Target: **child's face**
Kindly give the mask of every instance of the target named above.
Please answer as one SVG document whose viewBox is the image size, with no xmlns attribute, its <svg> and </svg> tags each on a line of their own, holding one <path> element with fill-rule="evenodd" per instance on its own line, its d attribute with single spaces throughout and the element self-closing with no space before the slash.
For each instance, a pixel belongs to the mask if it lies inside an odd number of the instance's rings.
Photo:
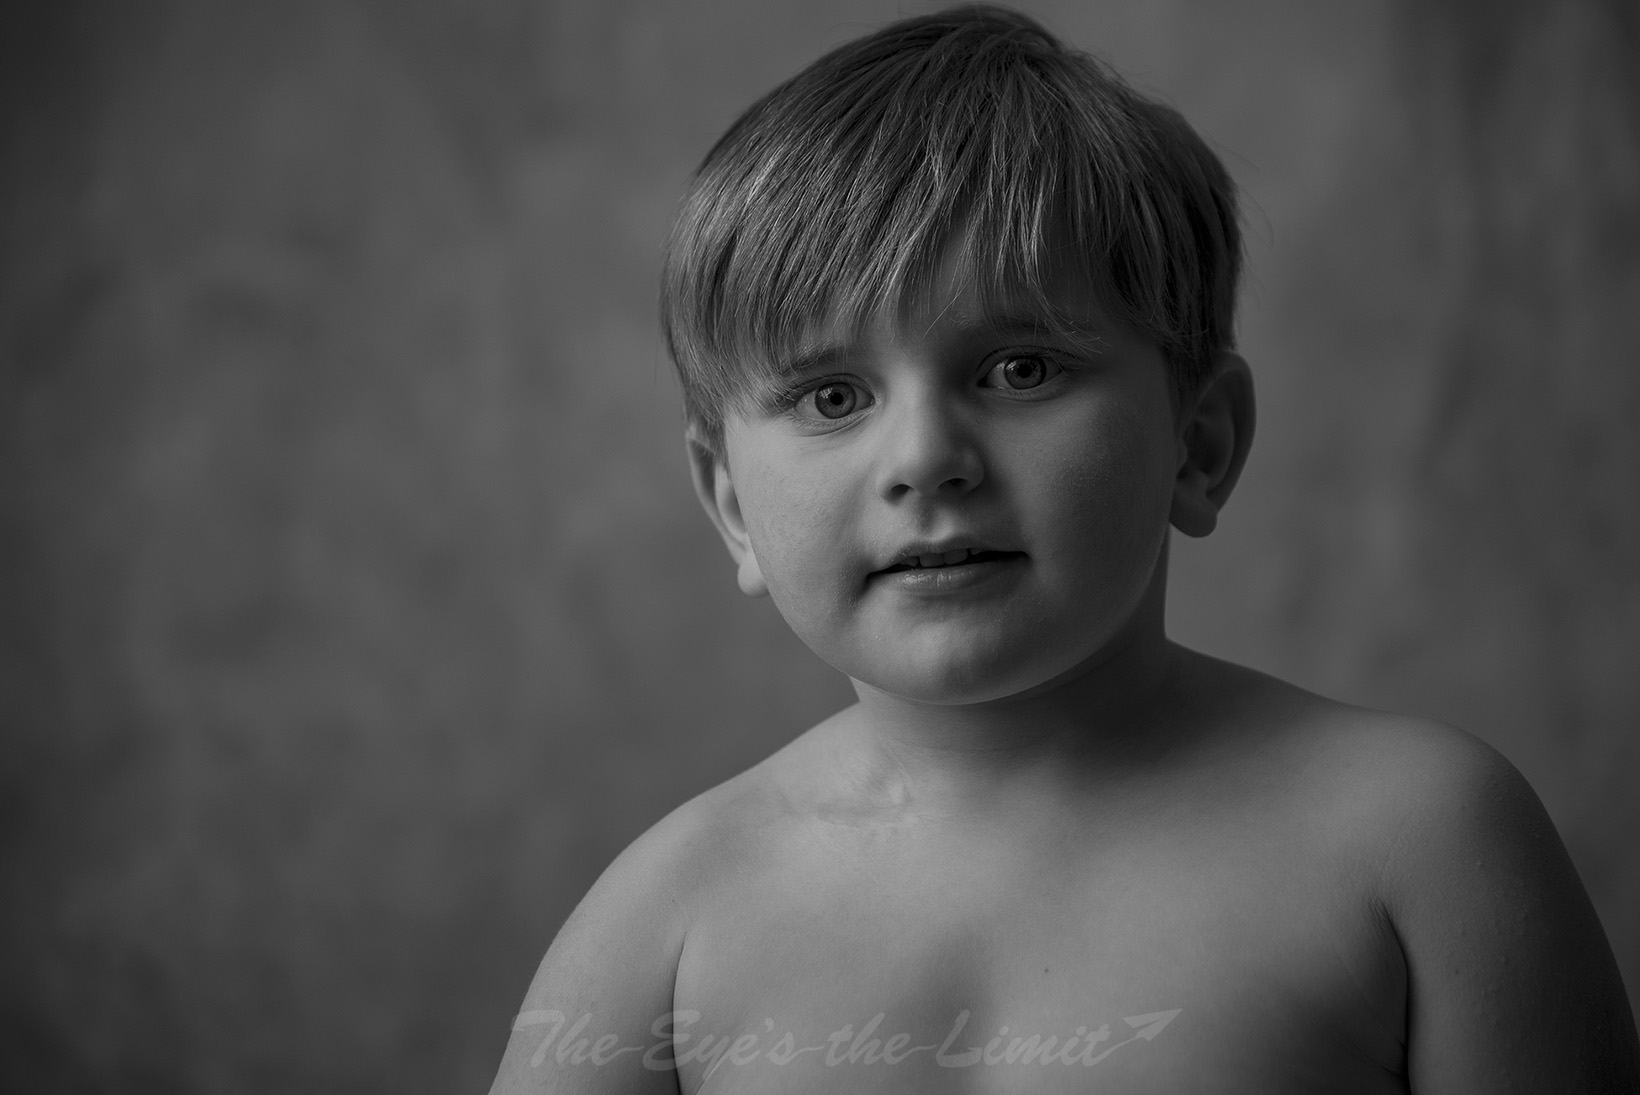
<svg viewBox="0 0 1640 1095">
<path fill-rule="evenodd" d="M 1006 306 L 989 309 L 947 275 L 908 317 L 876 321 L 857 339 L 835 330 L 795 380 L 786 403 L 729 416 L 714 501 L 749 592 L 767 591 L 798 636 L 833 667 L 880 690 L 929 703 L 977 702 L 1012 695 L 1068 675 L 1100 659 L 1132 628 L 1160 624 L 1161 598 L 1144 595 L 1165 578 L 1160 565 L 1182 451 L 1164 358 L 1145 336 L 1104 322 L 1088 294 L 1060 293 L 1060 307 L 1098 336 L 1091 349 L 1008 317 Z M 934 564 L 942 554 L 953 565 L 907 567 L 911 554 Z"/>
</svg>

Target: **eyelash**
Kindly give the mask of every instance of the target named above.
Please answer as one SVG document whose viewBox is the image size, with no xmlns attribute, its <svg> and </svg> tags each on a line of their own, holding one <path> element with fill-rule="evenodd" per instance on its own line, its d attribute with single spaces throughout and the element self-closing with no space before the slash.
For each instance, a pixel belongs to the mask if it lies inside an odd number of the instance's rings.
<svg viewBox="0 0 1640 1095">
<path fill-rule="evenodd" d="M 847 386 L 866 394 L 867 399 L 862 406 L 869 406 L 876 401 L 863 385 L 845 376 L 830 376 L 804 382 L 776 392 L 772 400 L 775 410 L 798 417 L 798 405 L 821 390 L 833 386 Z M 830 421 L 840 422 L 853 415 L 849 415 Z M 821 415 L 818 421 L 829 421 Z M 811 418 L 804 421 L 816 421 Z"/>
<path fill-rule="evenodd" d="M 1046 374 L 1038 383 L 1026 388 L 1015 388 L 1006 384 L 982 385 L 992 390 L 1001 390 L 1017 394 L 1035 391 L 1051 383 L 1059 376 L 1068 371 L 1067 365 L 1052 354 L 1037 352 L 1010 352 L 998 356 L 987 365 L 981 377 L 982 382 L 1011 363 L 1026 360 L 1033 360 L 1041 363 Z"/>
<path fill-rule="evenodd" d="M 847 386 L 865 394 L 866 400 L 861 407 L 837 419 L 804 419 L 808 421 L 826 421 L 841 422 L 853 416 L 860 409 L 873 405 L 875 401 L 868 388 L 848 376 L 834 375 L 805 381 L 777 391 L 771 396 L 771 404 L 777 412 L 796 416 L 800 403 L 823 389 L 834 386 Z M 1012 388 L 1005 385 L 978 385 L 987 389 L 1010 392 L 1017 396 L 1037 390 L 1051 383 L 1062 374 L 1071 371 L 1071 367 L 1055 355 L 1043 352 L 1006 352 L 989 360 L 980 376 L 981 382 L 1008 363 L 1025 359 L 1032 359 L 1042 362 L 1049 374 L 1038 384 L 1030 388 Z"/>
</svg>

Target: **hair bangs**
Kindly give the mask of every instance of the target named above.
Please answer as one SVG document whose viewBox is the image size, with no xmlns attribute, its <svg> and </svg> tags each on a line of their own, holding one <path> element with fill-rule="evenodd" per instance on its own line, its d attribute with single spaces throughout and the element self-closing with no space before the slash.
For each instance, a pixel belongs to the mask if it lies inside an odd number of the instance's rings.
<svg viewBox="0 0 1640 1095">
<path fill-rule="evenodd" d="M 662 295 L 663 326 L 683 381 L 688 418 L 709 444 L 719 444 L 724 413 L 764 399 L 817 337 L 858 332 L 883 316 L 903 316 L 948 275 L 991 305 L 1024 312 L 1068 339 L 1082 335 L 1066 316 L 1065 286 L 1086 287 L 1103 318 L 1133 326 L 1154 337 L 1174 367 L 1176 389 L 1187 387 L 1213 346 L 1228 339 L 1228 306 L 1220 325 L 1208 313 L 1211 254 L 1226 254 L 1225 228 L 1207 222 L 1235 211 L 1211 196 L 1229 189 L 1221 167 L 1176 113 L 1139 97 L 1091 56 L 1063 48 L 1026 16 L 980 8 L 907 21 L 835 51 L 755 104 L 712 149 L 696 175 L 668 244 Z M 1236 235 L 1228 283 L 1233 298 Z"/>
</svg>

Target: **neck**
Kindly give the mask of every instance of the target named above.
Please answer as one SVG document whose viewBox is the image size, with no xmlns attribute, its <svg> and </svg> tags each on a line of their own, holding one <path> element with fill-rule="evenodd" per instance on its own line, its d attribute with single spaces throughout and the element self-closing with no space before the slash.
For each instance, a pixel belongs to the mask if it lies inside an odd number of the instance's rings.
<svg viewBox="0 0 1640 1095">
<path fill-rule="evenodd" d="M 855 680 L 862 747 L 875 776 L 921 804 L 969 808 L 996 801 L 1009 787 L 1049 785 L 1074 772 L 1082 779 L 1114 777 L 1147 763 L 1166 742 L 1162 739 L 1169 682 L 1186 653 L 1167 640 L 1158 613 L 1067 674 L 1018 695 L 978 704 L 942 705 L 908 700 Z"/>
</svg>

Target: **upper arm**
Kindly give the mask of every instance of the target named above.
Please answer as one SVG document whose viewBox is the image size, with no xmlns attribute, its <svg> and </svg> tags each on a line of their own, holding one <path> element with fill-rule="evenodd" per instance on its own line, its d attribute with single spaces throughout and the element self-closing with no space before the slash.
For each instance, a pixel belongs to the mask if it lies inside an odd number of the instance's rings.
<svg viewBox="0 0 1640 1095">
<path fill-rule="evenodd" d="M 1399 832 L 1384 867 L 1390 914 L 1402 946 L 1408 971 L 1408 1068 L 1411 1091 L 1448 1093 L 1539 1092 L 1562 1094 L 1640 1091 L 1640 1049 L 1624 989 L 1601 925 L 1552 823 L 1525 779 L 1494 750 L 1462 734 L 1437 734 L 1406 786 Z"/>
<path fill-rule="evenodd" d="M 658 1034 L 671 1011 L 676 970 L 685 932 L 681 904 L 680 841 L 675 817 L 667 819 L 628 848 L 603 874 L 567 921 L 545 955 L 520 1009 L 490 1095 L 621 1093 L 625 1095 L 678 1095 L 677 1078 L 669 1062 L 668 1038 Z"/>
</svg>

